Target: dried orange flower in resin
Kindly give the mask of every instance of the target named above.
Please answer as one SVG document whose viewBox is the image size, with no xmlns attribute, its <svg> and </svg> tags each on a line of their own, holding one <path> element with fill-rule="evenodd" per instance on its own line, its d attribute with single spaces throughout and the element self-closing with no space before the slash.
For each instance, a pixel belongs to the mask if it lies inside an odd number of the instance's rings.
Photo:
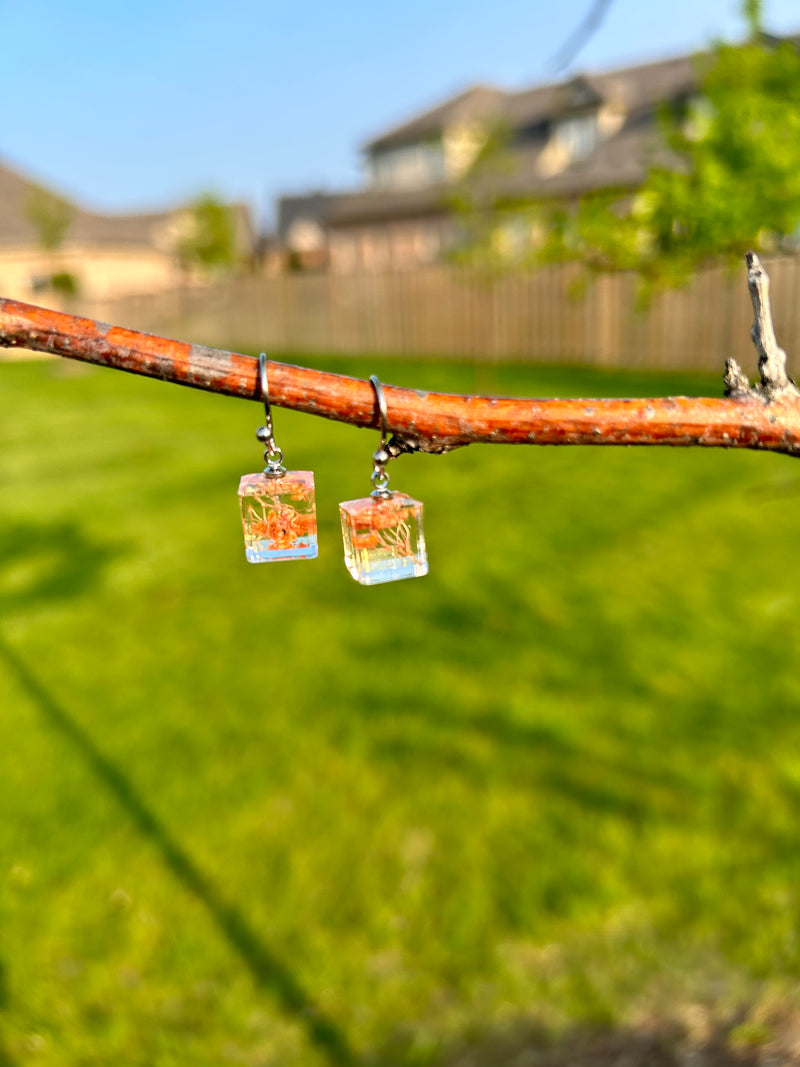
<svg viewBox="0 0 800 1067">
<path fill-rule="evenodd" d="M 244 475 L 238 485 L 247 560 L 254 563 L 284 560 L 317 558 L 318 552 L 313 472 L 307 471 L 289 471 L 277 477 L 263 473 Z"/>
<path fill-rule="evenodd" d="M 423 505 L 405 494 L 388 490 L 389 478 L 385 468 L 393 454 L 392 446 L 395 439 L 389 440 L 387 409 L 382 385 L 376 375 L 372 375 L 369 380 L 375 392 L 381 435 L 380 447 L 373 453 L 373 470 L 371 478 L 374 489 L 370 496 L 339 503 L 343 536 L 345 564 L 352 577 L 361 584 L 372 585 L 428 574 L 428 565 L 422 519 Z"/>
<path fill-rule="evenodd" d="M 343 533 L 345 564 L 352 577 L 361 584 L 373 585 L 404 578 L 423 576 L 429 571 L 422 522 L 423 505 L 405 494 L 395 491 L 389 495 L 367 497 L 339 504 Z"/>
</svg>

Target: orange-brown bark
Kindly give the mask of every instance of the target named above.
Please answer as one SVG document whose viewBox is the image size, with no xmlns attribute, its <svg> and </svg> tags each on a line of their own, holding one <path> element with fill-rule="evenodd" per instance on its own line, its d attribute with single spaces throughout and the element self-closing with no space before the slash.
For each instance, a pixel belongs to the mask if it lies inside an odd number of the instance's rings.
<svg viewBox="0 0 800 1067">
<path fill-rule="evenodd" d="M 792 396 L 765 397 L 747 389 L 729 398 L 689 398 L 566 400 L 467 396 L 432 393 L 385 385 L 388 429 L 414 448 L 436 452 L 472 443 L 591 444 L 739 447 L 800 454 L 800 402 Z M 171 340 L 5 299 L 0 299 L 0 347 L 23 347 L 241 398 L 260 399 L 256 358 Z M 270 361 L 268 371 L 271 404 L 359 426 L 379 426 L 374 392 L 367 381 Z"/>
</svg>

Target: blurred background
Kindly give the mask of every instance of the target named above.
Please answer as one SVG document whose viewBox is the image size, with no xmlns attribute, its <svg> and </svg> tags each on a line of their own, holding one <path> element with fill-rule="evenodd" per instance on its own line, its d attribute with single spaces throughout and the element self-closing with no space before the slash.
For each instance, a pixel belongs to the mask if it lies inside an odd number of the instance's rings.
<svg viewBox="0 0 800 1067">
<path fill-rule="evenodd" d="M 290 468 L 316 472 L 320 558 L 257 568 L 245 563 L 236 495 L 239 476 L 261 467 L 258 406 L 80 364 L 7 350 L 0 362 L 0 806 L 0 1065 L 379 1065 L 758 1064 L 794 1062 L 800 1045 L 798 596 L 794 579 L 800 479 L 789 457 L 705 450 L 473 447 L 445 456 L 409 456 L 392 465 L 392 485 L 424 501 L 430 575 L 365 590 L 343 568 L 337 502 L 367 494 L 376 433 L 276 410 L 276 434 Z M 777 336 L 792 358 L 800 348 L 800 15 L 788 0 L 641 5 L 629 0 L 570 0 L 560 5 L 272 6 L 151 3 L 115 10 L 92 2 L 70 10 L 42 0 L 4 10 L 4 129 L 0 152 L 0 294 L 200 343 L 430 390 L 545 396 L 719 395 L 725 357 L 754 366 L 742 252 L 758 248 L 770 271 Z"/>
</svg>

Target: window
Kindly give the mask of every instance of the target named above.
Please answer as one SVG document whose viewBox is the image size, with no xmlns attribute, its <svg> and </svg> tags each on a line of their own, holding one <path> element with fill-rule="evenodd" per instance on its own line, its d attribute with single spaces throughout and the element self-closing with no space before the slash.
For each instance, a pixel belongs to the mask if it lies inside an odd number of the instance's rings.
<svg viewBox="0 0 800 1067">
<path fill-rule="evenodd" d="M 570 161 L 576 161 L 586 159 L 593 151 L 599 141 L 599 132 L 596 112 L 578 115 L 566 119 L 559 122 L 556 128 L 556 137 L 560 147 L 567 155 Z"/>
<path fill-rule="evenodd" d="M 439 182 L 444 179 L 444 154 L 441 142 L 421 142 L 376 152 L 369 160 L 369 171 L 370 183 L 374 188 L 387 189 L 419 188 Z"/>
<path fill-rule="evenodd" d="M 325 246 L 325 235 L 322 228 L 316 220 L 298 216 L 289 226 L 286 237 L 286 243 L 291 251 L 302 253 L 310 253 L 318 251 Z"/>
</svg>

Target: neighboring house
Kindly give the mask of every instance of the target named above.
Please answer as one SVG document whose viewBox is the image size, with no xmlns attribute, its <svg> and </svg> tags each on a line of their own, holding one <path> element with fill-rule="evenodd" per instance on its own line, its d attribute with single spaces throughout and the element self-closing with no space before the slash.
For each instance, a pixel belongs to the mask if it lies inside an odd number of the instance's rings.
<svg viewBox="0 0 800 1067">
<path fill-rule="evenodd" d="M 187 276 L 176 254 L 178 242 L 192 221 L 186 208 L 156 213 L 124 215 L 102 215 L 89 212 L 69 203 L 0 163 L 0 295 L 33 302 L 51 302 L 53 274 L 72 275 L 80 296 L 90 300 L 160 292 L 186 283 Z M 58 246 L 48 248 L 34 219 L 33 205 L 44 196 L 66 205 L 66 223 Z M 257 243 L 248 208 L 238 205 L 233 207 L 237 246 L 241 259 L 252 259 Z"/>
<path fill-rule="evenodd" d="M 684 56 L 600 74 L 581 74 L 564 81 L 513 93 L 490 86 L 475 86 L 373 139 L 365 147 L 367 186 L 362 192 L 283 198 L 279 203 L 279 236 L 290 253 L 300 253 L 296 238 L 314 246 L 314 265 L 341 272 L 407 268 L 434 261 L 457 242 L 458 225 L 451 208 L 453 191 L 470 171 L 492 130 L 503 130 L 510 165 L 484 181 L 488 192 L 510 199 L 537 196 L 570 200 L 591 191 L 605 188 L 634 189 L 644 180 L 649 162 L 659 153 L 658 114 L 665 103 L 689 104 L 698 94 L 699 80 L 695 57 Z"/>
<path fill-rule="evenodd" d="M 287 256 L 286 266 L 291 269 L 317 270 L 328 266 L 328 233 L 331 215 L 339 201 L 347 197 L 323 192 L 312 192 L 304 195 L 281 197 L 278 203 L 278 225 L 276 239 L 278 246 L 286 250 Z"/>
</svg>

